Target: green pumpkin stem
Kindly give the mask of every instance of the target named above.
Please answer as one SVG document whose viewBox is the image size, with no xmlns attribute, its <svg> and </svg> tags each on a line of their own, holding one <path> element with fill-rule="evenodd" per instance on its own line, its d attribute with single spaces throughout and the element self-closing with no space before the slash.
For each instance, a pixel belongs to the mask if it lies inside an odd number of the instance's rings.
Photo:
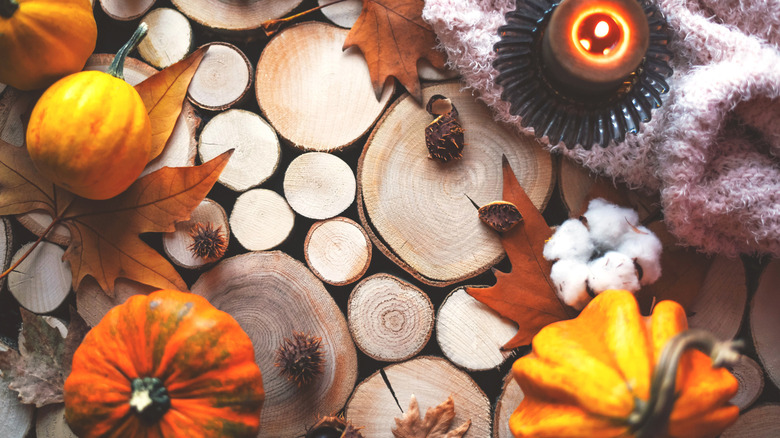
<svg viewBox="0 0 780 438">
<path fill-rule="evenodd" d="M 137 378 L 132 381 L 132 391 L 129 403 L 133 412 L 141 418 L 141 420 L 149 424 L 153 424 L 160 420 L 169 409 L 171 405 L 170 397 L 166 389 L 158 378 L 148 377 L 144 378 Z"/>
<path fill-rule="evenodd" d="M 123 69 L 124 71 L 124 63 L 127 56 L 141 41 L 146 35 L 148 31 L 148 26 L 146 23 L 142 22 L 135 31 L 129 41 L 125 45 L 120 48 L 110 66 L 107 73 L 119 79 L 124 80 Z M 0 0 L 1 1 L 7 1 L 5 0 Z"/>
<path fill-rule="evenodd" d="M 19 7 L 18 1 L 14 0 L 0 0 L 0 16 L 7 18 L 11 18 L 16 11 Z"/>
<path fill-rule="evenodd" d="M 649 438 L 661 436 L 665 436 L 669 420 L 677 397 L 676 388 L 676 381 L 679 362 L 685 352 L 691 349 L 697 349 L 710 356 L 712 360 L 712 366 L 716 368 L 732 365 L 739 360 L 740 354 L 736 351 L 745 344 L 740 341 L 721 341 L 709 332 L 698 329 L 689 329 L 677 335 L 667 342 L 663 349 L 658 363 L 653 373 L 650 391 L 650 397 L 649 401 L 637 400 L 636 407 L 629 420 L 632 430 L 637 438 Z"/>
</svg>

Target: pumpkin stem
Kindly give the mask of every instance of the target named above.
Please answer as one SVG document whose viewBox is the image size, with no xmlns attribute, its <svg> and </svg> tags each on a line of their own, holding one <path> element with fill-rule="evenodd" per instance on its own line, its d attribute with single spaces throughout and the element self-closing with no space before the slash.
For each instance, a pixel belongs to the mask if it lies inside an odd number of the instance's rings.
<svg viewBox="0 0 780 438">
<path fill-rule="evenodd" d="M 142 22 L 135 31 L 128 42 L 120 48 L 107 71 L 107 73 L 119 79 L 124 80 L 123 70 L 125 60 L 130 51 L 132 51 L 141 41 L 146 35 L 148 31 L 148 25 L 144 22 Z"/>
<path fill-rule="evenodd" d="M 14 0 L 0 0 L 0 16 L 7 18 L 11 18 L 16 11 L 19 7 L 18 1 Z"/>
<path fill-rule="evenodd" d="M 653 374 L 650 392 L 650 399 L 646 402 L 639 400 L 634 412 L 628 420 L 637 438 L 648 438 L 664 436 L 668 426 L 668 422 L 676 400 L 676 381 L 679 362 L 685 352 L 691 349 L 697 349 L 709 355 L 712 360 L 712 366 L 716 368 L 731 365 L 738 361 L 740 356 L 737 350 L 745 344 L 741 341 L 721 341 L 709 332 L 698 329 L 689 329 L 677 335 L 667 342 L 663 350 L 657 366 Z"/>
<path fill-rule="evenodd" d="M 132 410 L 145 422 L 150 423 L 154 423 L 160 420 L 170 407 L 171 403 L 170 397 L 166 389 L 158 378 L 150 377 L 144 378 L 137 378 L 132 381 L 132 393 L 129 402 Z"/>
</svg>

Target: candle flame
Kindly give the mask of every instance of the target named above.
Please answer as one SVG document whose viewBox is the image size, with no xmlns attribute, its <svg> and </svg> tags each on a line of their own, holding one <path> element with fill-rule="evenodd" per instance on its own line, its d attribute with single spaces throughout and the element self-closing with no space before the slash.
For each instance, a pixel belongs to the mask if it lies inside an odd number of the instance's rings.
<svg viewBox="0 0 780 438">
<path fill-rule="evenodd" d="M 608 35 L 610 31 L 610 24 L 605 21 L 599 21 L 595 27 L 594 31 L 594 35 L 598 38 L 602 38 Z"/>
<path fill-rule="evenodd" d="M 578 42 L 586 49 L 584 50 L 590 50 L 590 45 L 591 47 L 590 41 L 586 39 L 582 39 Z"/>
</svg>

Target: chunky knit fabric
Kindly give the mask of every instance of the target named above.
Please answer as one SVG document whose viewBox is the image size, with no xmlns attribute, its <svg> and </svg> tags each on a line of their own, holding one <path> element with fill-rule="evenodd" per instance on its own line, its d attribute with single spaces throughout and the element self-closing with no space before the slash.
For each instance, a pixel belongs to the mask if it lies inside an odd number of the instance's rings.
<svg viewBox="0 0 780 438">
<path fill-rule="evenodd" d="M 623 181 L 632 187 L 660 191 L 666 221 L 672 232 L 684 243 L 698 247 L 705 252 L 729 255 L 767 253 L 780 257 L 780 49 L 780 0 L 657 0 L 676 35 L 672 43 L 674 75 L 668 80 L 672 90 L 664 97 L 665 105 L 653 112 L 653 119 L 623 143 L 587 151 L 580 147 L 568 151 L 563 145 L 548 145 L 549 149 L 563 153 L 595 171 Z M 520 132 L 533 133 L 531 129 L 521 127 L 519 117 L 509 114 L 509 104 L 500 99 L 501 88 L 493 82 L 498 73 L 492 66 L 498 27 L 505 23 L 504 13 L 515 8 L 515 0 L 427 0 L 422 17 L 431 24 L 448 56 L 450 65 L 459 71 L 467 87 L 492 108 L 496 119 L 515 125 Z"/>
</svg>

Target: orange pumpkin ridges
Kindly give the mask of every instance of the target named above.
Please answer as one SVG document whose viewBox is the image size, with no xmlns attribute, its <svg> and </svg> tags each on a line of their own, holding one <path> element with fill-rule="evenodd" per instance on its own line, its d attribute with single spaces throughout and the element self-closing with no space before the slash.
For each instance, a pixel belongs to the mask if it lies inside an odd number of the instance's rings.
<svg viewBox="0 0 780 438">
<path fill-rule="evenodd" d="M 202 297 L 174 290 L 161 290 L 147 296 L 137 295 L 111 310 L 87 335 L 73 357 L 72 371 L 64 386 L 66 419 L 72 430 L 82 438 L 105 437 L 166 437 L 197 436 L 203 438 L 230 437 L 255 437 L 260 427 L 260 412 L 264 397 L 261 372 L 255 362 L 252 341 L 232 317 L 214 307 Z"/>
</svg>

